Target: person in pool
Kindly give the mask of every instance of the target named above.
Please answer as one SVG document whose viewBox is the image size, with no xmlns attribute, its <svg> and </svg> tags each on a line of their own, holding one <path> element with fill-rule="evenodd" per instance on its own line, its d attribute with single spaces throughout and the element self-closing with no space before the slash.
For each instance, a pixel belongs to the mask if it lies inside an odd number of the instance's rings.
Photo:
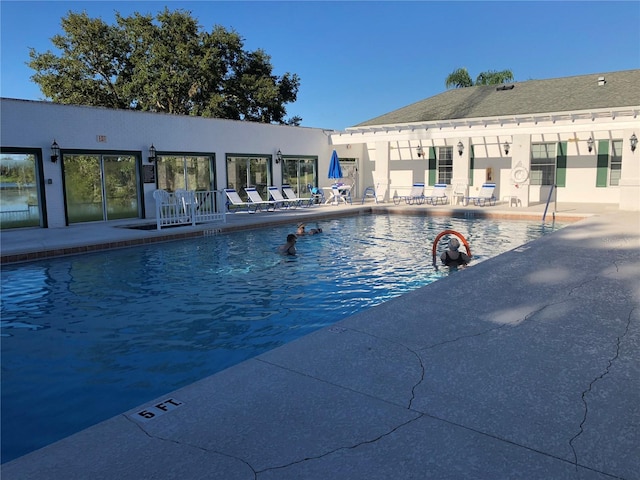
<svg viewBox="0 0 640 480">
<path fill-rule="evenodd" d="M 453 267 L 466 266 L 470 262 L 471 258 L 466 254 L 458 251 L 460 244 L 456 238 L 452 238 L 449 242 L 449 249 L 442 253 L 441 260 L 445 266 Z"/>
<path fill-rule="evenodd" d="M 296 255 L 296 250 L 295 245 L 298 237 L 294 234 L 288 234 L 285 244 L 277 248 L 279 252 L 284 255 Z"/>
<path fill-rule="evenodd" d="M 322 229 L 318 227 L 318 228 L 308 230 L 308 231 L 305 230 L 306 224 L 301 222 L 298 226 L 296 234 L 299 236 L 302 235 L 311 235 L 315 234 L 322 233 Z"/>
</svg>

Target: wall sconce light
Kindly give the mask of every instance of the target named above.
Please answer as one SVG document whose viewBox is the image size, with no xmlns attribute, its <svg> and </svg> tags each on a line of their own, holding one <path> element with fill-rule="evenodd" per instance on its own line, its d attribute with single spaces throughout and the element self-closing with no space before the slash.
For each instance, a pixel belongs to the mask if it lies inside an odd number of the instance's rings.
<svg viewBox="0 0 640 480">
<path fill-rule="evenodd" d="M 634 152 L 637 146 L 638 140 L 634 132 L 630 138 L 630 142 L 631 150 Z"/>
<path fill-rule="evenodd" d="M 60 154 L 60 149 L 55 139 L 54 140 L 51 146 L 51 156 L 50 158 L 52 163 L 56 163 L 58 159 Z"/>
<path fill-rule="evenodd" d="M 276 156 L 275 161 L 277 164 L 281 162 L 282 160 L 282 152 L 278 149 L 277 153 L 276 151 Z"/>
<path fill-rule="evenodd" d="M 151 163 L 155 161 L 156 161 L 157 157 L 156 156 L 156 149 L 153 144 L 150 145 L 148 155 L 149 155 L 148 160 Z"/>
<path fill-rule="evenodd" d="M 421 145 L 417 147 L 417 156 L 420 158 L 425 156 L 424 152 Z"/>
<path fill-rule="evenodd" d="M 510 145 L 506 140 L 503 145 L 503 150 L 504 148 L 505 155 L 508 155 L 510 150 Z"/>
<path fill-rule="evenodd" d="M 587 140 L 588 151 L 591 152 L 592 152 L 594 144 L 594 141 L 592 137 L 588 137 L 590 138 Z"/>
<path fill-rule="evenodd" d="M 464 148 L 464 144 L 463 146 L 462 142 L 458 142 L 457 147 L 459 155 L 462 156 Z"/>
</svg>

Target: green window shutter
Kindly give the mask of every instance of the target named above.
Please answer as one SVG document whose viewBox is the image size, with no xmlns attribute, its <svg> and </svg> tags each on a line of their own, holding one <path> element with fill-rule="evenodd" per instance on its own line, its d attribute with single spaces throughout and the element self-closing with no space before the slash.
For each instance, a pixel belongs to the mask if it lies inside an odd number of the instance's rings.
<svg viewBox="0 0 640 480">
<path fill-rule="evenodd" d="M 601 140 L 598 142 L 597 161 L 596 187 L 607 187 L 608 167 L 609 159 L 608 150 L 609 144 L 608 140 Z"/>
<path fill-rule="evenodd" d="M 475 159 L 474 149 L 474 145 L 471 145 L 470 156 L 469 173 L 468 171 L 469 182 L 469 186 L 473 186 L 473 179 L 474 175 L 473 174 Z"/>
<path fill-rule="evenodd" d="M 436 182 L 436 171 L 437 167 L 436 156 L 436 152 L 435 147 L 429 147 L 428 180 L 428 185 L 433 186 Z"/>
<path fill-rule="evenodd" d="M 558 151 L 556 159 L 556 187 L 566 187 L 566 179 L 567 157 L 567 142 L 559 142 L 558 147 Z"/>
</svg>

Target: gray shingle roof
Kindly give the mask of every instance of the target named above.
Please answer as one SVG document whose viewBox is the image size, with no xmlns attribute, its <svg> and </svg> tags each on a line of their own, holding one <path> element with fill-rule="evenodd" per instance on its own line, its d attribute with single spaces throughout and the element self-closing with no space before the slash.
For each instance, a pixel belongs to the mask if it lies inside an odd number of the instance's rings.
<svg viewBox="0 0 640 480">
<path fill-rule="evenodd" d="M 450 90 L 356 125 L 357 127 L 472 118 L 573 111 L 636 106 L 640 106 L 640 70 L 601 73 L 544 80 L 533 80 L 508 84 L 501 86 L 476 86 Z M 601 87 L 598 81 L 599 77 L 604 77 L 606 82 Z M 497 89 L 512 86 L 511 89 Z"/>
</svg>

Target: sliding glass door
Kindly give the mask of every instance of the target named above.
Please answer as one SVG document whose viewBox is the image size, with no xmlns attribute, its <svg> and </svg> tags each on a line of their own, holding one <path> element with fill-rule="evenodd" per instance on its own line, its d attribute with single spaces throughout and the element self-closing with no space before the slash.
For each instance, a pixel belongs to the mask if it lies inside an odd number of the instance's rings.
<svg viewBox="0 0 640 480">
<path fill-rule="evenodd" d="M 212 166 L 213 160 L 213 156 L 173 155 L 159 155 L 157 161 L 158 188 L 170 192 L 174 192 L 179 189 L 201 191 L 206 191 L 213 190 L 214 180 Z"/>
<path fill-rule="evenodd" d="M 139 205 L 137 183 L 136 157 L 131 155 L 67 154 L 63 156 L 63 164 L 65 188 L 65 199 L 68 224 L 93 221 L 102 221 L 129 218 L 137 218 L 139 214 Z"/>
<path fill-rule="evenodd" d="M 248 186 L 255 187 L 263 199 L 268 199 L 269 195 L 267 187 L 272 185 L 270 164 L 271 160 L 271 156 L 265 156 L 261 157 L 253 156 L 227 156 L 227 188 L 232 188 L 236 190 L 242 198 L 246 198 L 246 194 L 244 189 Z"/>
<path fill-rule="evenodd" d="M 317 186 L 318 177 L 317 174 L 317 157 L 310 157 L 306 158 L 296 157 L 283 157 L 282 178 L 282 184 L 289 184 L 298 196 L 309 196 L 307 185 Z"/>
</svg>

